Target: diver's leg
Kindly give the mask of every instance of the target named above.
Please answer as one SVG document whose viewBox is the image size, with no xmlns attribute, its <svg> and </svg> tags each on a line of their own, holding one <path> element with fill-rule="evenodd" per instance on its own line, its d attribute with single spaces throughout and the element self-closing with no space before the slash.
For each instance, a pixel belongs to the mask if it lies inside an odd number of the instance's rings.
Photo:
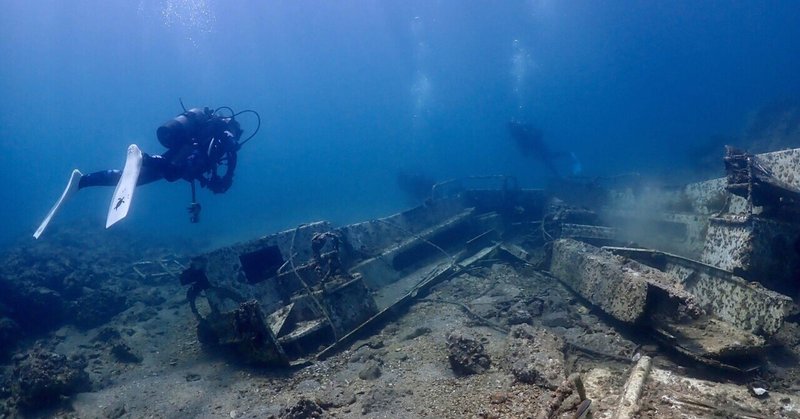
<svg viewBox="0 0 800 419">
<path fill-rule="evenodd" d="M 102 186 L 116 186 L 119 182 L 121 174 L 121 171 L 117 170 L 105 170 L 83 175 L 81 176 L 79 184 L 80 189 L 87 187 Z"/>
<path fill-rule="evenodd" d="M 136 185 L 144 185 L 164 178 L 164 169 L 166 162 L 159 156 L 150 156 L 146 154 L 143 156 L 142 167 Z M 87 174 L 80 177 L 79 188 L 99 186 L 116 186 L 119 182 L 122 172 L 119 170 L 105 170 Z"/>
<path fill-rule="evenodd" d="M 137 185 L 144 185 L 164 178 L 164 171 L 167 164 L 166 160 L 162 156 L 143 154 L 142 167 L 137 181 Z"/>
</svg>

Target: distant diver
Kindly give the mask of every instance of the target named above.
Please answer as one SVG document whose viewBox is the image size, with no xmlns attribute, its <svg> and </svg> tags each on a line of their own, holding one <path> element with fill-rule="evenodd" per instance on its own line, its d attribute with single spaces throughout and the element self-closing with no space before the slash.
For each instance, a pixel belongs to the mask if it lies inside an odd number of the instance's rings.
<svg viewBox="0 0 800 419">
<path fill-rule="evenodd" d="M 559 172 L 557 162 L 568 159 L 570 166 L 570 171 L 571 175 L 579 175 L 582 170 L 582 166 L 574 152 L 553 151 L 549 147 L 543 140 L 543 135 L 541 130 L 526 123 L 520 122 L 512 119 L 508 124 L 508 129 L 510 134 L 523 156 L 531 157 L 544 164 L 551 174 L 556 177 L 561 177 Z"/>
<path fill-rule="evenodd" d="M 34 234 L 34 238 L 38 239 L 61 206 L 81 188 L 99 186 L 117 186 L 109 210 L 106 227 L 108 227 L 126 216 L 135 187 L 163 179 L 172 183 L 182 178 L 192 184 L 192 202 L 188 208 L 191 222 L 199 222 L 200 207 L 195 198 L 195 181 L 215 194 L 224 193 L 231 187 L 237 162 L 237 153 L 244 144 L 254 137 L 260 127 L 260 115 L 252 109 L 236 112 L 229 107 L 224 106 L 213 110 L 209 107 L 189 109 L 160 126 L 156 132 L 158 140 L 167 149 L 162 155 L 151 155 L 141 152 L 135 144 L 129 147 L 124 170 L 105 170 L 84 175 L 77 169 L 73 171 L 67 187 Z M 239 142 L 243 131 L 235 117 L 245 113 L 253 113 L 259 122 L 253 133 L 246 140 Z M 224 173 L 219 172 L 224 165 Z"/>
<path fill-rule="evenodd" d="M 399 188 L 406 196 L 409 203 L 415 205 L 420 203 L 431 197 L 432 187 L 436 183 L 434 179 L 422 173 L 416 172 L 400 171 L 396 177 L 397 184 Z"/>
</svg>

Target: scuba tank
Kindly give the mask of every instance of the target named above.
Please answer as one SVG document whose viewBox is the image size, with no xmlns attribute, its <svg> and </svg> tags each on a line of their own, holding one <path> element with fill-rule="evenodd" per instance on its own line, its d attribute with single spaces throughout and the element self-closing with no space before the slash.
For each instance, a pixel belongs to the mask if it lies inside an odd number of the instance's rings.
<svg viewBox="0 0 800 419">
<path fill-rule="evenodd" d="M 165 147 L 169 149 L 178 148 L 187 143 L 198 134 L 198 130 L 207 121 L 213 117 L 213 110 L 207 107 L 203 108 L 192 108 L 177 116 L 161 125 L 157 130 L 157 137 L 160 143 Z"/>
</svg>

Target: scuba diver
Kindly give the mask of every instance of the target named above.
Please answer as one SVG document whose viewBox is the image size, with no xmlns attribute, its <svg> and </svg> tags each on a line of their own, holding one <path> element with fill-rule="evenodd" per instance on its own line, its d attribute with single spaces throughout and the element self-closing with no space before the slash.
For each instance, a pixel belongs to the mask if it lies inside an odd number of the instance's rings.
<svg viewBox="0 0 800 419">
<path fill-rule="evenodd" d="M 508 124 L 508 131 L 523 155 L 527 157 L 532 157 L 540 161 L 551 173 L 554 177 L 559 178 L 558 162 L 568 158 L 570 166 L 570 171 L 572 175 L 579 175 L 582 170 L 581 164 L 574 152 L 553 151 L 549 147 L 543 140 L 543 134 L 539 129 L 529 124 L 520 122 L 516 120 L 511 120 Z"/>
<path fill-rule="evenodd" d="M 426 174 L 421 172 L 401 170 L 396 176 L 396 181 L 399 188 L 406 196 L 408 204 L 413 205 L 417 205 L 423 202 L 427 199 L 431 197 L 432 188 L 437 183 L 434 179 Z"/>
<path fill-rule="evenodd" d="M 181 179 L 191 182 L 192 202 L 188 208 L 191 223 L 198 223 L 201 207 L 195 198 L 195 181 L 215 194 L 224 193 L 231 187 L 237 162 L 237 153 L 244 144 L 254 137 L 260 127 L 260 115 L 252 110 L 234 112 L 230 107 L 224 106 L 213 110 L 209 107 L 189 109 L 160 126 L 156 132 L 158 140 L 167 149 L 162 155 L 151 155 L 141 152 L 135 144 L 129 147 L 124 170 L 105 170 L 84 175 L 77 169 L 73 171 L 69 182 L 62 195 L 34 234 L 34 238 L 39 238 L 55 214 L 67 199 L 83 188 L 97 186 L 116 186 L 114 197 L 111 202 L 106 227 L 108 227 L 126 216 L 135 187 L 163 179 L 171 183 Z M 257 127 L 248 138 L 240 142 L 243 131 L 235 117 L 245 113 L 253 113 L 258 121 Z M 220 172 L 224 165 L 224 172 Z"/>
</svg>

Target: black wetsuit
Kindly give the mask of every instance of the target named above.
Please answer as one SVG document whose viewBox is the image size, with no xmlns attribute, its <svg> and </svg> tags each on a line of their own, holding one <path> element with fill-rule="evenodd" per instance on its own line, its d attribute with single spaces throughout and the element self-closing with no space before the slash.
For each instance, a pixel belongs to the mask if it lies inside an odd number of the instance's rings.
<svg viewBox="0 0 800 419">
<path fill-rule="evenodd" d="M 189 181 L 198 180 L 202 187 L 207 187 L 215 193 L 223 193 L 230 187 L 237 159 L 238 141 L 241 131 L 237 122 L 229 118 L 215 116 L 204 123 L 191 138 L 187 138 L 181 146 L 169 149 L 161 155 L 151 155 L 143 153 L 142 165 L 137 185 L 142 185 L 163 179 L 172 182 L 182 179 Z M 121 170 L 105 170 L 84 175 L 80 179 L 79 188 L 98 186 L 117 186 L 121 176 Z M 221 177 L 216 171 L 222 163 L 228 166 L 226 171 Z"/>
</svg>

